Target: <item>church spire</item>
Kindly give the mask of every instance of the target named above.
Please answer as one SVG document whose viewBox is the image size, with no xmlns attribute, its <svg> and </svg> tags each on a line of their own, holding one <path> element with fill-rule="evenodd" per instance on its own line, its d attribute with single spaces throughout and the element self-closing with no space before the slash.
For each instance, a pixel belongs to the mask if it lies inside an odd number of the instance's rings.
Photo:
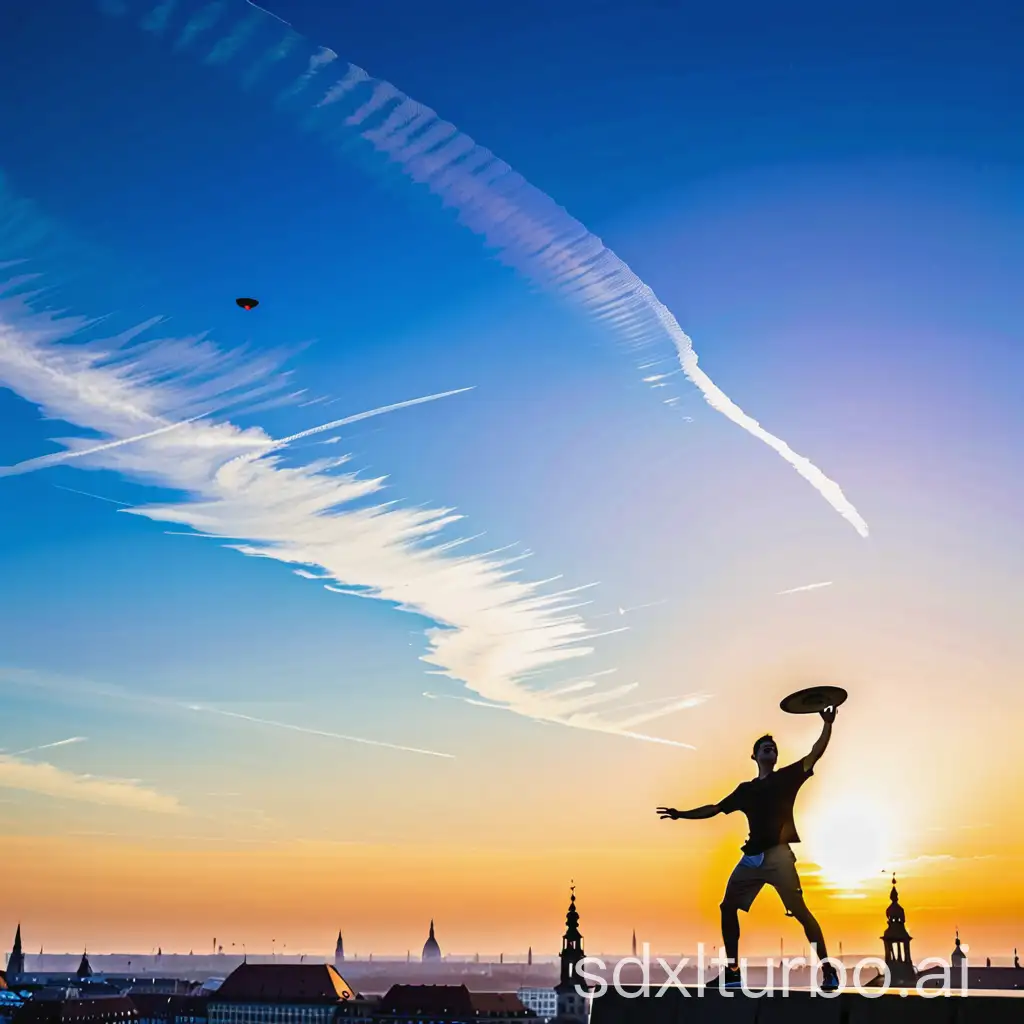
<svg viewBox="0 0 1024 1024">
<path fill-rule="evenodd" d="M 87 951 L 84 951 L 76 974 L 78 978 L 87 978 L 93 976 L 93 970 L 88 960 Z"/>
<path fill-rule="evenodd" d="M 20 921 L 16 929 L 12 951 L 9 956 L 6 970 L 8 975 L 19 975 L 25 973 L 24 958 L 20 926 Z"/>
<path fill-rule="evenodd" d="M 637 943 L 636 932 L 634 928 L 632 935 L 632 956 L 635 958 L 637 955 Z"/>
<path fill-rule="evenodd" d="M 334 961 L 336 966 L 344 962 L 345 958 L 342 932 L 339 930 L 337 938 Z"/>
</svg>

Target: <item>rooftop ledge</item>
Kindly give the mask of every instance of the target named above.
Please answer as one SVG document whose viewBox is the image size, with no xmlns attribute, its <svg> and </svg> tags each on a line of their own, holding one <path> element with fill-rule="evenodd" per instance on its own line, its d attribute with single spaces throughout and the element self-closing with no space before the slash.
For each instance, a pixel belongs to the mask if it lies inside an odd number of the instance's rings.
<svg viewBox="0 0 1024 1024">
<path fill-rule="evenodd" d="M 716 987 L 705 988 L 702 996 L 696 988 L 670 990 L 658 997 L 655 986 L 650 995 L 627 997 L 610 989 L 592 1002 L 591 1024 L 980 1024 L 1022 1024 L 1024 1020 L 1024 998 L 1014 993 L 969 993 L 924 997 L 911 990 L 905 997 L 895 990 L 871 997 L 854 992 L 845 992 L 835 996 L 812 995 L 809 991 L 778 992 L 758 998 L 745 995 L 742 991 L 724 993 Z"/>
</svg>

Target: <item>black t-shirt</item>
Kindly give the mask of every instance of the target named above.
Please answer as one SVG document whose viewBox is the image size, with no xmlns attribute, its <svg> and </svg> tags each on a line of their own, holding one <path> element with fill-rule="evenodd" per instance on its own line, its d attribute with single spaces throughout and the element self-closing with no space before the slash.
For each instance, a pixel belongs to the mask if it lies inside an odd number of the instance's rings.
<svg viewBox="0 0 1024 1024">
<path fill-rule="evenodd" d="M 793 816 L 795 798 L 801 786 L 813 773 L 813 768 L 804 770 L 803 759 L 771 773 L 764 778 L 743 782 L 727 797 L 718 804 L 723 813 L 742 811 L 747 815 L 750 834 L 742 849 L 748 855 L 756 855 L 778 845 L 799 842 Z"/>
</svg>

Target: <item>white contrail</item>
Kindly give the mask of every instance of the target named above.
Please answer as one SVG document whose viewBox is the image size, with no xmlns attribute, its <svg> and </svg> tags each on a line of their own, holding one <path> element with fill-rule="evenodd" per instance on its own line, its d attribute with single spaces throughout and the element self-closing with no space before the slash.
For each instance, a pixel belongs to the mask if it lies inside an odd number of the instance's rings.
<svg viewBox="0 0 1024 1024">
<path fill-rule="evenodd" d="M 82 736 L 74 736 L 65 739 L 36 746 L 13 752 L 7 756 L 16 757 L 44 750 L 56 748 L 78 743 L 85 742 L 87 738 Z"/>
<path fill-rule="evenodd" d="M 249 5 L 288 27 L 291 27 L 289 23 L 272 12 L 254 3 L 253 0 L 244 0 Z"/>
<path fill-rule="evenodd" d="M 166 434 L 203 418 L 206 414 L 193 417 L 169 424 L 164 424 L 152 430 L 126 438 L 121 438 L 88 448 L 67 450 L 27 460 L 8 467 L 0 467 L 0 477 L 20 475 L 51 467 L 76 458 L 89 456 Z"/>
<path fill-rule="evenodd" d="M 51 467 L 71 460 L 96 454 L 163 435 L 204 418 L 207 414 L 200 415 L 165 425 L 149 431 L 86 448 L 68 450 L 27 460 L 9 467 L 0 467 L 0 477 L 19 475 Z M 286 446 L 296 441 L 349 424 L 402 409 L 427 403 L 473 390 L 473 386 L 430 395 L 387 405 L 332 421 L 297 433 L 281 439 L 245 440 L 243 446 L 252 449 L 253 455 L 264 455 L 270 450 Z M 84 495 L 88 493 L 68 488 L 61 488 Z"/>
<path fill-rule="evenodd" d="M 626 607 L 619 607 L 616 611 L 604 613 L 594 617 L 595 619 L 616 616 L 624 616 L 642 610 L 662 606 L 668 603 L 667 598 L 662 600 L 640 604 L 641 605 Z"/>
<path fill-rule="evenodd" d="M 130 503 L 100 495 L 91 492 L 55 484 L 51 484 L 55 488 L 70 493 L 85 496 L 112 504 L 127 508 L 133 507 Z"/>
<path fill-rule="evenodd" d="M 776 596 L 780 596 L 816 590 L 833 585 L 831 580 L 799 586 L 781 591 Z"/>
<path fill-rule="evenodd" d="M 278 104 L 298 100 L 305 110 L 304 127 L 315 130 L 347 158 L 353 140 L 368 145 L 398 167 L 413 182 L 424 186 L 457 212 L 462 223 L 481 237 L 502 261 L 543 286 L 572 300 L 614 331 L 632 352 L 646 356 L 645 365 L 659 362 L 658 354 L 673 350 L 676 363 L 710 406 L 774 450 L 802 476 L 865 538 L 868 534 L 867 524 L 836 482 L 734 403 L 699 366 L 693 343 L 668 309 L 626 263 L 549 196 L 533 186 L 494 154 L 387 81 L 377 79 L 356 65 L 347 64 L 342 76 L 310 99 L 310 86 L 338 57 L 332 49 L 311 46 L 307 69 L 278 93 Z M 167 24 L 163 7 L 156 8 L 142 26 L 160 34 Z M 671 408 L 677 404 L 677 396 L 662 400 Z M 663 386 L 660 378 L 650 386 Z"/>
<path fill-rule="evenodd" d="M 571 719 L 567 722 L 557 717 L 534 716 L 534 720 L 541 724 L 570 724 L 576 727 L 642 741 L 684 749 L 695 750 L 693 745 L 683 742 L 632 731 L 629 727 L 647 721 L 663 717 L 675 711 L 691 708 L 703 703 L 706 698 L 691 697 L 676 701 L 669 707 L 662 706 L 657 710 L 612 723 L 589 719 L 581 715 L 577 722 Z M 452 700 L 478 707 L 517 713 L 517 708 L 455 695 L 437 694 L 431 691 L 424 691 L 423 696 L 433 700 L 443 699 Z M 619 706 L 615 710 L 620 712 L 624 708 Z"/>
<path fill-rule="evenodd" d="M 190 710 L 223 716 L 280 729 L 371 746 L 447 759 L 453 759 L 455 755 L 422 748 L 407 746 L 324 730 L 315 729 L 224 710 L 207 706 L 190 704 L 185 706 Z"/>
<path fill-rule="evenodd" d="M 439 400 L 448 397 L 474 390 L 474 386 L 447 391 L 383 406 L 374 409 L 340 418 L 269 443 L 271 447 L 283 446 L 308 437 L 373 417 L 399 410 Z"/>
</svg>

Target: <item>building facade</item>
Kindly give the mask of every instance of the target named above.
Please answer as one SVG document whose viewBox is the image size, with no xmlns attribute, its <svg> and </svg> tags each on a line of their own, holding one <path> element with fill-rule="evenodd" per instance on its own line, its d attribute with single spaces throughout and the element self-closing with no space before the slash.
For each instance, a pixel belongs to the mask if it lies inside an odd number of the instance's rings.
<svg viewBox="0 0 1024 1024">
<path fill-rule="evenodd" d="M 554 988 L 536 988 L 524 987 L 517 990 L 517 996 L 526 1008 L 533 1012 L 541 1021 L 549 1021 L 558 1015 L 558 997 Z"/>
<path fill-rule="evenodd" d="M 527 1021 L 536 1021 L 536 1017 L 517 996 L 510 993 L 470 992 L 465 985 L 393 985 L 372 1012 L 374 1024 L 473 1024 L 484 1020 L 491 1024 L 523 1024 Z"/>
<path fill-rule="evenodd" d="M 367 1004 L 334 968 L 327 964 L 245 964 L 236 969 L 209 998 L 207 1005 L 207 1024 L 334 1024 L 340 1018 L 351 1019 L 369 1016 Z"/>
</svg>

